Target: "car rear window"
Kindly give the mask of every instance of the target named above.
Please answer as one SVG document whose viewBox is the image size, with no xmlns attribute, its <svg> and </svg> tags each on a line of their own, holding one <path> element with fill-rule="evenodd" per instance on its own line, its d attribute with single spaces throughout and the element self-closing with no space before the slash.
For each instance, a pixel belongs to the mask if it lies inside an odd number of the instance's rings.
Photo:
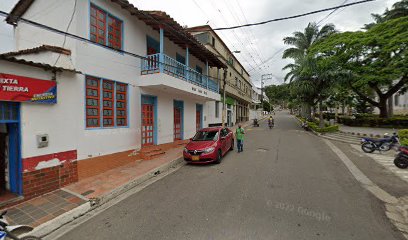
<svg viewBox="0 0 408 240">
<path fill-rule="evenodd" d="M 197 132 L 195 136 L 194 136 L 192 140 L 195 141 L 216 141 L 218 138 L 218 131 L 200 131 L 198 132 Z"/>
</svg>

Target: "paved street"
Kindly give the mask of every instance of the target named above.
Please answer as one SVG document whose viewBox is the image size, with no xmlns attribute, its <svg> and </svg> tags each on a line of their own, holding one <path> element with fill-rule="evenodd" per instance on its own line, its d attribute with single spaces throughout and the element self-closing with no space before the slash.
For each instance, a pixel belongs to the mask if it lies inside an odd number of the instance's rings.
<svg viewBox="0 0 408 240">
<path fill-rule="evenodd" d="M 264 121 L 259 128 L 248 127 L 244 147 L 244 153 L 229 152 L 220 165 L 197 166 L 187 165 L 110 208 L 65 234 L 60 240 L 93 239 L 139 239 L 143 240 L 180 239 L 206 240 L 275 239 L 283 240 L 304 239 L 344 239 L 390 240 L 403 238 L 386 217 L 384 211 L 384 205 L 358 183 L 339 159 L 321 139 L 302 130 L 287 112 L 279 112 L 276 116 L 276 128 L 268 130 Z"/>
</svg>

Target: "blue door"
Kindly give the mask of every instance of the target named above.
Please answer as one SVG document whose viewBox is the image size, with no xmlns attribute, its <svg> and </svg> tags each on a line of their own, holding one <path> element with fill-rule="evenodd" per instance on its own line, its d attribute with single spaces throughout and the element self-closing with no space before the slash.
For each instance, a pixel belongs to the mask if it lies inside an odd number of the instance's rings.
<svg viewBox="0 0 408 240">
<path fill-rule="evenodd" d="M 22 194 L 21 175 L 21 168 L 20 143 L 20 126 L 19 103 L 5 102 L 0 101 L 0 194 L 2 192 L 9 191 L 16 194 Z"/>
</svg>

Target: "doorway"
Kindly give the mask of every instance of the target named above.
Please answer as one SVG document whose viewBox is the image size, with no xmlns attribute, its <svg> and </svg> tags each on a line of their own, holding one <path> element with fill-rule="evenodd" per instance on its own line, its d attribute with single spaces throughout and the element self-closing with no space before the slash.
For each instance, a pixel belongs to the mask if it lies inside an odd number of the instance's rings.
<svg viewBox="0 0 408 240">
<path fill-rule="evenodd" d="M 183 139 L 183 102 L 181 101 L 176 101 L 175 99 L 174 104 L 174 141 L 181 140 Z"/>
<path fill-rule="evenodd" d="M 196 131 L 200 130 L 202 127 L 202 119 L 203 115 L 202 114 L 203 106 L 200 104 L 196 104 Z"/>
<path fill-rule="evenodd" d="M 155 112 L 156 110 L 155 97 L 147 96 L 142 96 L 142 102 L 141 117 L 142 125 L 141 123 L 142 146 L 147 146 L 154 145 L 155 143 L 156 126 L 155 122 L 156 122 Z"/>
<path fill-rule="evenodd" d="M 0 200 L 4 200 L 3 198 L 11 193 L 20 195 L 22 194 L 21 175 L 20 139 L 19 122 L 19 103 L 7 102 L 0 102 Z"/>
</svg>

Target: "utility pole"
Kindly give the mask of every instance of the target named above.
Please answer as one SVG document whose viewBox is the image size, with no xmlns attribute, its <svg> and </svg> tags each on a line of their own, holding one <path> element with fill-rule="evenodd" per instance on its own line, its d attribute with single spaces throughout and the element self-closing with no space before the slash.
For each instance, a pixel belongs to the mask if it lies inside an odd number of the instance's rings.
<svg viewBox="0 0 408 240">
<path fill-rule="evenodd" d="M 223 109 L 222 116 L 222 127 L 225 127 L 226 110 L 226 80 L 227 74 L 227 70 L 225 67 L 223 75 L 223 106 L 222 111 Z"/>
<path fill-rule="evenodd" d="M 273 78 L 273 75 L 271 74 L 264 74 L 262 75 L 261 76 L 261 101 L 262 111 L 263 109 L 263 86 L 264 80 L 268 80 Z"/>
</svg>

